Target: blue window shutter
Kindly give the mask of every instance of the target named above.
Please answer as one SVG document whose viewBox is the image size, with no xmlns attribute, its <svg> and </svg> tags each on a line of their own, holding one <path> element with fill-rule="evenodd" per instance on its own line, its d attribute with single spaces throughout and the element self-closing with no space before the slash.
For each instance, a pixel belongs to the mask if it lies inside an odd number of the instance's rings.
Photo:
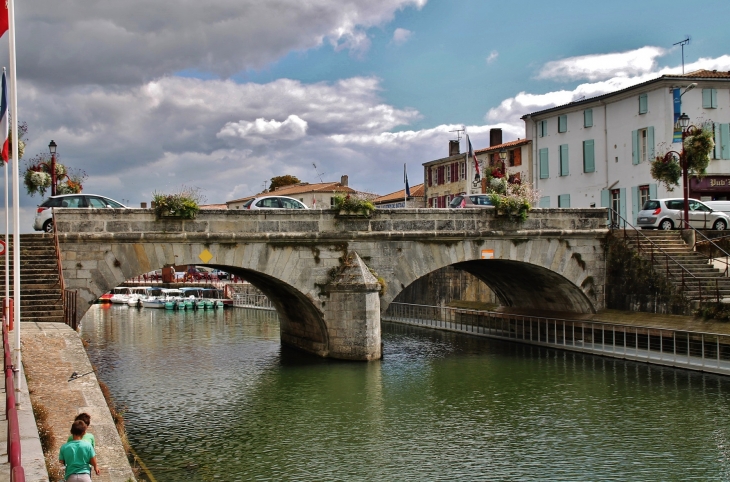
<svg viewBox="0 0 730 482">
<path fill-rule="evenodd" d="M 721 159 L 721 124 L 717 123 L 714 123 L 714 140 L 715 144 L 714 149 L 714 159 Z"/>
<path fill-rule="evenodd" d="M 539 150 L 539 154 L 540 170 L 539 175 L 541 179 L 545 179 L 549 177 L 549 165 L 548 152 L 548 148 L 544 148 Z"/>
<path fill-rule="evenodd" d="M 711 108 L 717 108 L 717 90 L 715 89 L 711 89 Z"/>
<path fill-rule="evenodd" d="M 585 110 L 584 111 L 584 127 L 592 127 L 593 125 L 593 120 L 592 109 L 587 109 Z"/>
<path fill-rule="evenodd" d="M 639 131 L 635 129 L 632 133 L 632 161 L 634 165 L 639 164 L 639 159 L 640 155 L 639 150 Z"/>
<path fill-rule="evenodd" d="M 569 145 L 565 144 L 560 146 L 560 176 L 567 176 L 569 173 L 569 153 L 568 146 Z"/>
<path fill-rule="evenodd" d="M 651 199 L 656 199 L 657 197 L 657 184 L 650 184 L 649 187 L 649 195 Z"/>
<path fill-rule="evenodd" d="M 561 208 L 569 208 L 570 206 L 570 194 L 564 194 L 558 196 L 558 207 Z"/>
<path fill-rule="evenodd" d="M 644 114 L 648 112 L 648 95 L 646 94 L 641 94 L 639 97 L 639 114 Z"/>
<path fill-rule="evenodd" d="M 711 93 L 712 89 L 702 89 L 702 103 L 703 108 L 712 108 L 711 99 Z"/>
<path fill-rule="evenodd" d="M 654 128 L 655 127 L 651 126 L 647 128 L 647 145 L 648 149 L 647 158 L 649 162 L 653 161 L 655 156 L 654 133 Z"/>
<path fill-rule="evenodd" d="M 567 131 L 567 115 L 562 115 L 558 117 L 558 131 L 559 133 L 563 133 Z"/>
<path fill-rule="evenodd" d="M 632 190 L 632 220 L 635 225 L 637 220 L 637 215 L 640 209 L 639 205 L 640 199 L 640 193 L 639 186 L 635 186 L 631 188 Z"/>
<path fill-rule="evenodd" d="M 594 144 L 594 140 L 587 140 L 583 142 L 583 154 L 584 168 L 584 172 L 588 173 L 591 172 L 595 172 L 595 161 Z"/>
<path fill-rule="evenodd" d="M 619 202 L 620 210 L 619 208 L 620 213 L 619 214 L 624 218 L 622 219 L 626 219 L 626 189 L 624 188 L 620 188 Z"/>
<path fill-rule="evenodd" d="M 540 198 L 539 203 L 539 207 L 542 208 L 550 208 L 550 196 L 544 196 Z"/>
<path fill-rule="evenodd" d="M 720 141 L 722 145 L 721 150 L 722 159 L 730 159 L 730 124 L 720 124 Z"/>
</svg>

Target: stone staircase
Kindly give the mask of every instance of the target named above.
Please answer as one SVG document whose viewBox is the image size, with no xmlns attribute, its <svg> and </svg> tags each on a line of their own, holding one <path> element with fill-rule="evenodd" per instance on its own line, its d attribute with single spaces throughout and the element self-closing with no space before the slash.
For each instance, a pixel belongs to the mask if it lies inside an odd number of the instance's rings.
<svg viewBox="0 0 730 482">
<path fill-rule="evenodd" d="M 61 289 L 53 235 L 45 234 L 20 234 L 20 279 L 21 321 L 38 322 L 64 322 L 64 317 Z M 0 258 L 0 297 L 4 297 L 5 289 L 5 258 L 3 254 Z M 12 276 L 13 262 L 12 235 L 8 244 L 10 256 L 10 296 L 13 297 L 13 280 Z"/>
<path fill-rule="evenodd" d="M 661 273 L 668 273 L 668 279 L 674 284 L 678 291 L 684 291 L 685 297 L 690 300 L 695 300 L 712 298 L 717 299 L 730 298 L 730 278 L 726 277 L 724 272 L 714 267 L 704 255 L 696 252 L 682 240 L 680 231 L 645 230 L 641 232 L 647 237 L 639 236 L 639 242 L 641 246 L 643 256 L 648 257 L 651 249 L 651 241 L 657 247 L 670 256 L 676 263 L 666 258 L 661 252 L 655 251 L 654 258 L 654 265 L 656 270 Z M 631 239 L 629 245 L 636 250 L 636 232 L 627 232 Z M 682 290 L 682 274 L 684 270 L 685 289 Z"/>
</svg>

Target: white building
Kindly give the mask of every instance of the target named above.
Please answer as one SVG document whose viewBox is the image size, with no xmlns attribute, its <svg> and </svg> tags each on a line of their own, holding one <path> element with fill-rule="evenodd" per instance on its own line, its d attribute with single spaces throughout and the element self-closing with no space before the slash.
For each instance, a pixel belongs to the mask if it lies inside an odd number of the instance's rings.
<svg viewBox="0 0 730 482">
<path fill-rule="evenodd" d="M 526 138 L 532 141 L 533 184 L 541 194 L 540 207 L 612 207 L 631 223 L 635 223 L 637 214 L 646 199 L 658 197 L 682 197 L 682 185 L 670 192 L 650 176 L 650 160 L 670 150 L 681 151 L 681 131 L 675 132 L 675 121 L 683 111 L 695 125 L 712 121 L 716 146 L 705 178 L 690 180 L 690 196 L 707 200 L 730 199 L 730 72 L 701 70 L 684 75 L 667 75 L 612 93 L 525 115 Z"/>
</svg>

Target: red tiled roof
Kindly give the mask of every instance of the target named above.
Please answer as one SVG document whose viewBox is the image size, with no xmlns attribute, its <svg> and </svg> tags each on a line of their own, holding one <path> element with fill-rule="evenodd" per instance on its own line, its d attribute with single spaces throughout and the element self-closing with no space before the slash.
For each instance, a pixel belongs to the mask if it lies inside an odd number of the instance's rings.
<svg viewBox="0 0 730 482">
<path fill-rule="evenodd" d="M 685 77 L 698 78 L 730 78 L 730 71 L 726 71 L 710 70 L 701 69 L 696 71 L 691 72 L 684 75 Z"/>
<path fill-rule="evenodd" d="M 403 200 L 405 195 L 405 189 L 401 190 L 375 198 L 372 202 L 375 204 L 380 204 L 395 201 Z M 410 187 L 411 194 L 411 198 L 424 196 L 424 183 Z"/>
<path fill-rule="evenodd" d="M 532 141 L 525 139 L 519 139 L 517 140 L 508 142 L 486 148 L 475 150 L 475 154 L 491 152 L 499 150 L 503 148 L 507 149 L 528 144 Z"/>
<path fill-rule="evenodd" d="M 225 204 L 217 204 L 201 205 L 198 207 L 202 210 L 207 209 L 212 209 L 210 210 L 217 209 L 228 209 L 228 208 L 227 204 L 223 203 Z"/>
<path fill-rule="evenodd" d="M 272 192 L 263 192 L 242 198 L 229 201 L 226 203 L 242 202 L 256 197 L 270 195 L 292 196 L 296 194 L 318 192 L 333 192 L 356 193 L 357 191 L 347 186 L 343 186 L 338 182 L 329 182 L 325 183 L 316 183 L 312 184 L 306 183 L 301 183 L 293 185 L 281 187 Z"/>
</svg>

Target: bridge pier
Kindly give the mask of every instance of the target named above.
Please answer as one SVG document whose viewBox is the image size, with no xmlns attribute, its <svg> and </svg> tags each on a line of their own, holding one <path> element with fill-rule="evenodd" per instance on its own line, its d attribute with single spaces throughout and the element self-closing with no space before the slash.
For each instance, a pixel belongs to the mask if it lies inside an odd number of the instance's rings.
<svg viewBox="0 0 730 482">
<path fill-rule="evenodd" d="M 367 361 L 380 359 L 382 355 L 380 320 L 380 284 L 357 254 L 352 252 L 346 259 L 333 280 L 327 286 L 328 299 L 323 304 L 324 319 L 327 327 L 329 344 L 329 357 L 343 359 Z"/>
</svg>

